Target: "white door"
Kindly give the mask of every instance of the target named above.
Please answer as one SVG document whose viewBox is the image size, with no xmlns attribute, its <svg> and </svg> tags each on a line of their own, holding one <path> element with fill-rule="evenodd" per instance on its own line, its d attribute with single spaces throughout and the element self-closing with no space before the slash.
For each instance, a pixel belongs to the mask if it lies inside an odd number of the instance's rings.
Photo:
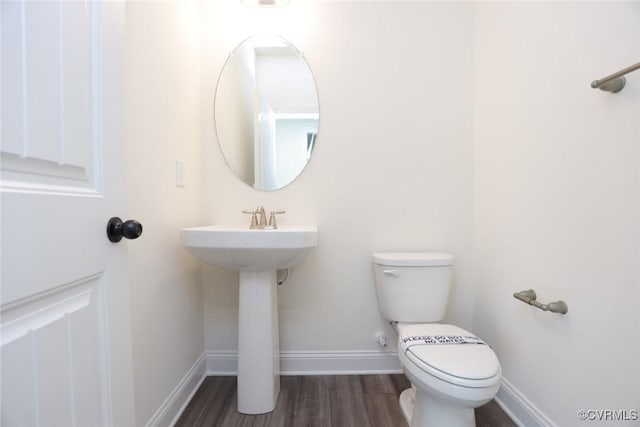
<svg viewBox="0 0 640 427">
<path fill-rule="evenodd" d="M 0 161 L 1 231 L 0 357 L 1 426 L 126 426 L 134 424 L 129 311 L 129 294 L 126 277 L 126 245 L 133 242 L 110 243 L 106 235 L 106 223 L 111 216 L 125 216 L 124 145 L 124 34 L 125 3 L 48 1 L 1 2 L 1 144 Z"/>
<path fill-rule="evenodd" d="M 275 113 L 264 97 L 256 90 L 254 98 L 254 130 L 255 134 L 254 141 L 254 155 L 255 183 L 254 187 L 259 190 L 271 190 L 279 187 L 276 175 L 276 134 Z"/>
</svg>

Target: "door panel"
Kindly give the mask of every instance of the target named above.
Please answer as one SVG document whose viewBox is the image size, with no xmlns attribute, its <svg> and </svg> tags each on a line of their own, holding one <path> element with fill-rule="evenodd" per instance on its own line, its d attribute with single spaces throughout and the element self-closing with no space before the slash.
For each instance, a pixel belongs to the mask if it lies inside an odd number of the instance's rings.
<svg viewBox="0 0 640 427">
<path fill-rule="evenodd" d="M 98 6 L 86 2 L 9 2 L 2 5 L 3 92 L 2 163 L 4 187 L 36 191 L 65 192 L 97 194 L 101 186 L 99 171 L 93 163 L 99 164 L 100 134 L 100 31 Z"/>
<path fill-rule="evenodd" d="M 102 408 L 108 406 L 105 387 L 107 383 L 106 348 L 108 341 L 104 326 L 105 320 L 100 308 L 104 306 L 103 295 L 104 276 L 98 275 L 51 290 L 45 294 L 32 297 L 24 301 L 3 305 L 1 361 L 2 381 L 2 403 L 4 408 L 2 418 L 2 425 L 32 425 L 30 421 L 40 420 L 37 424 L 48 425 L 53 419 L 57 425 L 73 426 L 108 425 L 108 414 L 103 414 Z"/>
<path fill-rule="evenodd" d="M 125 216 L 124 145 L 124 4 L 120 2 L 72 2 L 64 1 L 1 2 L 2 86 L 2 137 L 0 149 L 1 240 L 2 277 L 0 299 L 1 424 L 5 426 L 121 426 L 134 425 L 128 290 L 126 276 L 126 243 L 112 244 L 106 237 L 106 223 L 111 216 Z"/>
</svg>

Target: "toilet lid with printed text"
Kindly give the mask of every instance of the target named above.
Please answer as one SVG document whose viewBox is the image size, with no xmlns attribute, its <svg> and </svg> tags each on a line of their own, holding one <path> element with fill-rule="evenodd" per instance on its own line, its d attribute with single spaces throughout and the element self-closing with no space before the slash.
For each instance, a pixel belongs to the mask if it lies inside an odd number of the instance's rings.
<svg viewBox="0 0 640 427">
<path fill-rule="evenodd" d="M 497 357 L 489 345 L 471 333 L 454 325 L 438 324 L 407 324 L 400 327 L 399 334 L 398 351 L 403 353 L 407 359 L 422 370 L 438 378 L 451 383 L 469 387 L 483 387 L 493 385 L 498 381 L 501 374 L 501 367 Z"/>
</svg>

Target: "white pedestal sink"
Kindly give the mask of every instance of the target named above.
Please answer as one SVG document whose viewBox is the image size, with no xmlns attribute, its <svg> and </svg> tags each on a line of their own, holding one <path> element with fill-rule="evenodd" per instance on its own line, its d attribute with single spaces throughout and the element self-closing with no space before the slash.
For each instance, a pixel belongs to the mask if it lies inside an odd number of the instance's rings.
<svg viewBox="0 0 640 427">
<path fill-rule="evenodd" d="M 284 227 L 277 229 L 249 229 L 238 226 L 204 226 L 181 229 L 182 244 L 204 263 L 240 271 L 239 284 L 238 377 L 238 411 L 247 414 L 257 414 L 270 412 L 274 409 L 280 388 L 279 373 L 279 330 L 277 300 L 276 270 L 295 266 L 317 245 L 317 227 Z"/>
</svg>

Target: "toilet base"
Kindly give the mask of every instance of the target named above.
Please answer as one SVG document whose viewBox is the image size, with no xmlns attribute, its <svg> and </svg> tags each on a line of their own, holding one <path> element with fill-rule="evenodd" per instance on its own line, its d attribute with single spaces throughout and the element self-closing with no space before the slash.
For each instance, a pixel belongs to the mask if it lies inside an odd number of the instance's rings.
<svg viewBox="0 0 640 427">
<path fill-rule="evenodd" d="M 410 388 L 405 390 L 400 394 L 399 402 L 401 409 L 403 415 L 407 423 L 410 424 L 412 416 L 414 410 L 415 398 L 415 387 Z"/>
<path fill-rule="evenodd" d="M 460 406 L 455 406 L 434 398 L 427 394 L 418 390 L 414 387 L 405 390 L 401 393 L 399 401 L 402 412 L 406 420 L 410 427 L 441 427 L 445 426 L 460 427 L 476 427 L 474 409 Z"/>
</svg>

